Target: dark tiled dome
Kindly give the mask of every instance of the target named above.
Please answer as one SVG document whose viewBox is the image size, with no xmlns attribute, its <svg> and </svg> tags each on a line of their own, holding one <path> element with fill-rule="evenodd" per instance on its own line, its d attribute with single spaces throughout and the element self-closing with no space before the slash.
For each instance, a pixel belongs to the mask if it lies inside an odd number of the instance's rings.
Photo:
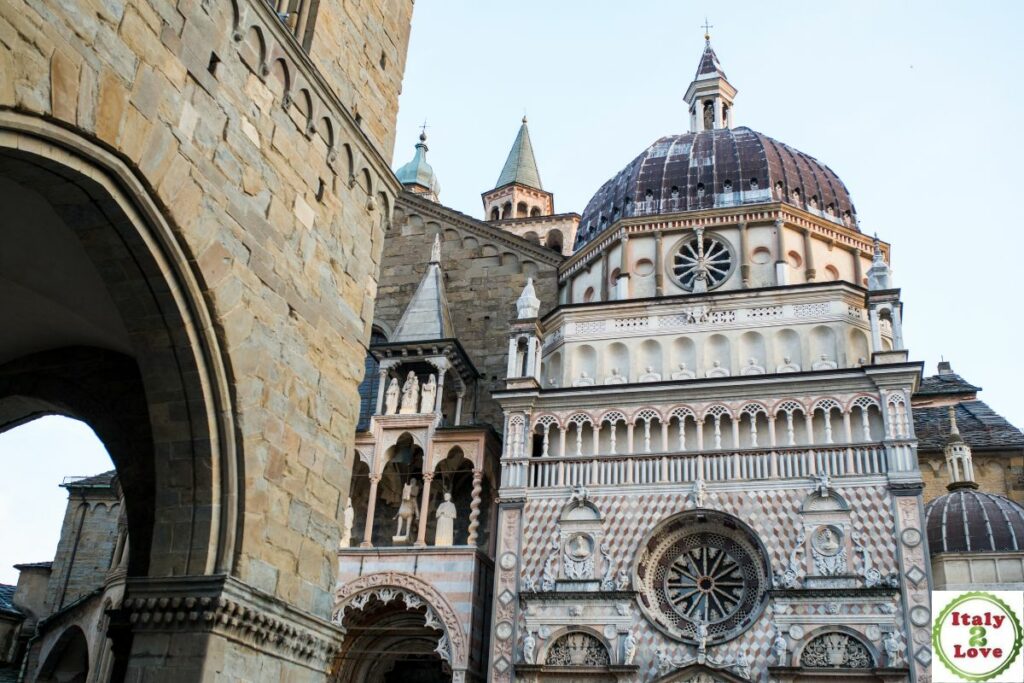
<svg viewBox="0 0 1024 683">
<path fill-rule="evenodd" d="M 575 244 L 577 250 L 619 218 L 708 209 L 781 200 L 834 222 L 856 228 L 856 211 L 846 187 L 833 171 L 815 159 L 769 137 L 745 127 L 666 136 L 658 140 L 597 191 L 584 210 Z"/>
<path fill-rule="evenodd" d="M 930 551 L 933 555 L 944 552 L 1008 552 L 1024 550 L 1024 508 L 1005 497 L 981 492 L 968 488 L 960 488 L 930 501 L 925 507 L 926 524 Z"/>
</svg>

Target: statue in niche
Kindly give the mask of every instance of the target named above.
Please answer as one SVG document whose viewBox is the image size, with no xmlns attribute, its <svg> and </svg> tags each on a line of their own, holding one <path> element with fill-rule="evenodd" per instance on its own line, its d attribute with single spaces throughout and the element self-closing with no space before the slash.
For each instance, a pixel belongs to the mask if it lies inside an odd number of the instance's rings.
<svg viewBox="0 0 1024 683">
<path fill-rule="evenodd" d="M 397 377 L 393 377 L 390 382 L 386 391 L 385 398 L 385 415 L 393 415 L 398 412 L 399 398 L 400 393 L 399 381 Z"/>
<path fill-rule="evenodd" d="M 765 368 L 757 363 L 757 359 L 752 357 L 748 359 L 748 363 L 746 367 L 744 367 L 741 373 L 743 375 L 761 375 L 765 374 Z"/>
<path fill-rule="evenodd" d="M 694 371 L 688 369 L 685 362 L 678 363 L 678 370 L 672 373 L 671 379 L 676 380 L 694 379 L 696 375 Z"/>
<path fill-rule="evenodd" d="M 420 413 L 431 413 L 435 411 L 435 398 L 437 391 L 437 382 L 435 374 L 431 374 L 427 382 L 424 383 L 421 389 Z"/>
<path fill-rule="evenodd" d="M 623 665 L 632 665 L 637 649 L 637 644 L 636 639 L 632 631 L 628 631 L 626 635 L 623 644 Z"/>
<path fill-rule="evenodd" d="M 713 367 L 706 372 L 706 377 L 727 377 L 731 374 L 729 369 L 722 367 L 720 361 L 716 360 L 713 363 Z"/>
<path fill-rule="evenodd" d="M 653 372 L 653 366 L 647 366 L 645 369 L 645 373 L 641 374 L 638 381 L 641 382 L 654 382 L 661 381 L 661 377 L 660 373 Z"/>
<path fill-rule="evenodd" d="M 779 666 L 786 666 L 786 656 L 788 648 L 788 643 L 780 628 L 776 625 L 775 635 L 772 645 L 772 651 L 776 659 L 776 664 Z"/>
<path fill-rule="evenodd" d="M 535 664 L 536 639 L 532 631 L 528 631 L 523 640 L 523 659 L 526 664 Z"/>
<path fill-rule="evenodd" d="M 792 362 L 790 357 L 787 356 L 783 358 L 783 364 L 777 367 L 776 372 L 779 373 L 793 373 L 802 371 L 800 365 Z"/>
<path fill-rule="evenodd" d="M 619 374 L 619 370 L 616 366 L 611 369 L 611 375 L 605 379 L 604 383 L 607 385 L 618 384 L 625 384 L 627 381 L 625 377 Z"/>
<path fill-rule="evenodd" d="M 697 479 L 694 483 L 693 491 L 691 497 L 695 508 L 701 508 L 705 507 L 707 492 L 707 486 L 704 479 Z"/>
<path fill-rule="evenodd" d="M 435 539 L 434 546 L 452 546 L 454 543 L 454 522 L 457 515 L 456 507 L 451 500 L 451 492 L 444 492 L 443 496 L 444 500 L 438 506 L 435 514 L 436 520 Z"/>
<path fill-rule="evenodd" d="M 887 658 L 887 665 L 891 667 L 901 666 L 903 658 L 902 654 L 905 647 L 896 631 L 893 630 L 886 633 L 883 639 L 883 646 L 885 650 Z"/>
<path fill-rule="evenodd" d="M 400 410 L 400 414 L 415 414 L 418 408 L 419 382 L 415 372 L 410 371 L 402 388 L 402 396 Z"/>
<path fill-rule="evenodd" d="M 704 103 L 703 116 L 704 130 L 714 130 L 714 107 L 713 102 L 709 101 Z"/>
<path fill-rule="evenodd" d="M 585 371 L 581 371 L 580 376 L 573 383 L 573 387 L 589 386 L 593 386 L 595 382 L 593 378 L 589 377 Z"/>
<path fill-rule="evenodd" d="M 339 544 L 339 548 L 350 548 L 352 531 L 354 524 L 354 508 L 350 496 L 346 502 L 346 506 L 343 515 L 343 525 L 341 538 Z"/>
<path fill-rule="evenodd" d="M 625 569 L 619 569 L 616 575 L 616 589 L 620 591 L 628 590 L 630 584 L 629 575 Z"/>
<path fill-rule="evenodd" d="M 396 533 L 392 540 L 396 542 L 404 542 L 408 540 L 411 533 L 412 526 L 416 521 L 418 514 L 418 504 L 419 486 L 417 480 L 412 479 L 403 486 L 401 500 L 398 513 L 395 515 L 398 522 Z"/>
<path fill-rule="evenodd" d="M 821 354 L 820 358 L 812 364 L 812 370 L 816 371 L 821 370 L 829 370 L 837 368 L 837 363 L 828 359 L 827 354 Z"/>
</svg>

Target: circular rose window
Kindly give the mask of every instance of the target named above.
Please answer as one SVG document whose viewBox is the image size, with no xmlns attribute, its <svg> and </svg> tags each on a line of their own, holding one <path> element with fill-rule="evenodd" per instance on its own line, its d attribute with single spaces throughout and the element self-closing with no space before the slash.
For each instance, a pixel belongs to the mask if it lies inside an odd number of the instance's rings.
<svg viewBox="0 0 1024 683">
<path fill-rule="evenodd" d="M 634 580 L 643 612 L 661 630 L 671 637 L 688 642 L 696 642 L 699 628 L 706 627 L 708 644 L 719 643 L 736 637 L 751 625 L 765 605 L 770 579 L 768 562 L 760 542 L 748 527 L 730 516 L 710 511 L 694 511 L 679 515 L 658 526 L 642 547 L 636 567 Z"/>
<path fill-rule="evenodd" d="M 722 285 L 734 270 L 735 258 L 731 247 L 727 241 L 715 235 L 706 233 L 701 229 L 697 229 L 694 235 L 679 242 L 667 264 L 668 272 L 685 291 L 696 292 L 708 291 Z"/>
</svg>

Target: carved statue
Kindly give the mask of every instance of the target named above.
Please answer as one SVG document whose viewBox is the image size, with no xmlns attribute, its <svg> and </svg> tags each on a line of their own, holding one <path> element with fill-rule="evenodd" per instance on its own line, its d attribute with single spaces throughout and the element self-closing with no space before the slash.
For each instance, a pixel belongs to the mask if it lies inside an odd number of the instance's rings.
<svg viewBox="0 0 1024 683">
<path fill-rule="evenodd" d="M 385 400 L 385 415 L 391 415 L 396 414 L 398 410 L 399 399 L 400 391 L 398 378 L 394 376 L 391 380 L 386 391 Z"/>
<path fill-rule="evenodd" d="M 652 382 L 661 381 L 661 375 L 653 371 L 653 367 L 648 365 L 645 369 L 645 373 L 641 374 L 639 378 L 639 382 Z"/>
<path fill-rule="evenodd" d="M 765 368 L 757 363 L 757 359 L 752 357 L 748 359 L 748 364 L 741 372 L 742 375 L 761 375 L 765 374 Z"/>
<path fill-rule="evenodd" d="M 678 364 L 678 370 L 672 373 L 671 379 L 676 380 L 695 379 L 695 373 L 687 368 L 686 363 L 682 362 Z"/>
<path fill-rule="evenodd" d="M 705 102 L 703 110 L 703 130 L 714 130 L 714 107 L 712 102 Z"/>
<path fill-rule="evenodd" d="M 354 523 L 354 510 L 351 498 L 349 497 L 346 502 L 346 506 L 344 511 L 342 533 L 339 545 L 340 548 L 348 548 L 351 544 L 351 536 Z"/>
<path fill-rule="evenodd" d="M 535 662 L 536 639 L 532 631 L 528 631 L 524 637 L 523 642 L 523 659 L 526 664 L 534 664 Z"/>
<path fill-rule="evenodd" d="M 435 411 L 435 398 L 437 390 L 436 374 L 431 374 L 427 382 L 421 387 L 420 413 L 431 413 Z"/>
<path fill-rule="evenodd" d="M 894 630 L 887 632 L 883 638 L 883 646 L 885 650 L 887 658 L 887 665 L 890 667 L 896 667 L 902 664 L 904 645 L 897 631 Z"/>
<path fill-rule="evenodd" d="M 801 371 L 801 365 L 792 362 L 790 357 L 787 356 L 783 358 L 783 364 L 777 367 L 776 372 L 779 373 L 793 373 Z"/>
<path fill-rule="evenodd" d="M 632 631 L 628 631 L 626 635 L 623 644 L 623 665 L 632 665 L 637 649 L 637 644 L 636 639 Z"/>
<path fill-rule="evenodd" d="M 573 384 L 574 387 L 587 386 L 593 386 L 595 382 L 593 378 L 589 377 L 585 371 L 581 371 L 579 378 L 574 381 Z"/>
<path fill-rule="evenodd" d="M 831 480 L 829 474 L 822 472 L 815 477 L 819 496 L 826 499 L 829 496 L 829 492 L 831 488 Z"/>
<path fill-rule="evenodd" d="M 402 542 L 407 541 L 411 532 L 412 526 L 415 522 L 418 514 L 418 504 L 419 486 L 416 480 L 412 479 L 403 486 L 401 500 L 399 510 L 396 516 L 398 523 L 396 533 L 392 540 L 395 542 Z"/>
<path fill-rule="evenodd" d="M 702 479 L 697 479 L 694 483 L 694 487 L 691 498 L 692 498 L 695 508 L 702 508 L 705 506 L 707 490 L 706 482 Z"/>
<path fill-rule="evenodd" d="M 415 372 L 410 371 L 402 388 L 402 396 L 400 410 L 400 414 L 415 414 L 418 408 L 419 382 Z"/>
<path fill-rule="evenodd" d="M 772 645 L 772 651 L 775 657 L 777 666 L 785 666 L 787 662 L 786 658 L 788 646 L 786 639 L 780 628 L 776 625 L 775 636 Z"/>
<path fill-rule="evenodd" d="M 702 618 L 698 617 L 695 623 L 695 639 L 697 642 L 698 656 L 700 657 L 706 653 L 708 636 L 709 633 L 707 625 Z"/>
<path fill-rule="evenodd" d="M 457 514 L 456 506 L 451 501 L 451 495 L 448 491 L 443 494 L 444 501 L 438 505 L 435 515 L 436 519 L 435 537 L 434 546 L 452 546 L 454 542 L 454 524 Z"/>
<path fill-rule="evenodd" d="M 623 384 L 627 382 L 626 378 L 619 374 L 619 370 L 616 366 L 611 369 L 611 375 L 605 379 L 604 383 L 607 385 L 616 384 Z"/>
<path fill-rule="evenodd" d="M 837 368 L 837 363 L 828 359 L 826 354 L 821 354 L 819 359 L 812 364 L 812 370 L 818 371 L 819 370 L 828 370 Z"/>
<path fill-rule="evenodd" d="M 628 590 L 630 582 L 628 573 L 625 569 L 621 569 L 617 572 L 616 579 L 616 589 L 620 591 Z"/>
<path fill-rule="evenodd" d="M 721 366 L 720 361 L 716 360 L 713 363 L 713 367 L 706 371 L 706 377 L 725 377 L 730 376 L 730 370 Z"/>
</svg>

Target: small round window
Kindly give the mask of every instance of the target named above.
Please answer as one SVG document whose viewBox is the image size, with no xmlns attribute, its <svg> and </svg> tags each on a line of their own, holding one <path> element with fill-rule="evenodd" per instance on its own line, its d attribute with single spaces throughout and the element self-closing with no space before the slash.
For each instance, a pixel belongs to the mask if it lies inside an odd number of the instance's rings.
<svg viewBox="0 0 1024 683">
<path fill-rule="evenodd" d="M 667 265 L 669 273 L 684 290 L 697 293 L 717 288 L 726 281 L 734 269 L 736 260 L 731 245 L 725 240 L 717 235 L 707 234 L 698 229 L 695 235 L 684 239 L 678 243 Z"/>
</svg>

